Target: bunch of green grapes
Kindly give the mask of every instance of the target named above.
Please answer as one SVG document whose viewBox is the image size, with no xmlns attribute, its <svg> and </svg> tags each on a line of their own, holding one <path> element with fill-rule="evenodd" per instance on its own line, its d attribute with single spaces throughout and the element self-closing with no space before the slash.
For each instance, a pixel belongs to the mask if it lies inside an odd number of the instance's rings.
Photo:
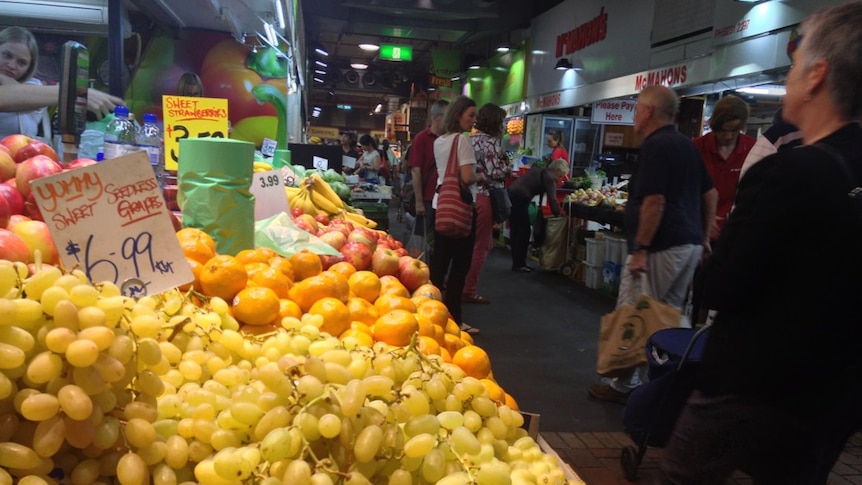
<svg viewBox="0 0 862 485">
<path fill-rule="evenodd" d="M 322 316 L 283 319 L 280 331 L 256 337 L 240 333 L 225 301 L 215 298 L 200 306 L 176 290 L 136 300 L 124 298 L 114 284 L 89 285 L 82 274 L 45 267 L 29 278 L 18 266 L 0 264 L 0 293 L 14 298 L 0 298 L 0 483 L 57 483 L 52 477 L 61 471 L 64 482 L 73 485 L 280 484 L 304 485 L 351 484 L 565 484 L 567 479 L 556 458 L 545 454 L 525 432 L 521 413 L 493 402 L 484 384 L 438 356 L 423 356 L 414 347 L 392 348 L 380 342 L 370 348 L 320 332 Z M 14 284 L 2 293 L 10 269 Z"/>
</svg>

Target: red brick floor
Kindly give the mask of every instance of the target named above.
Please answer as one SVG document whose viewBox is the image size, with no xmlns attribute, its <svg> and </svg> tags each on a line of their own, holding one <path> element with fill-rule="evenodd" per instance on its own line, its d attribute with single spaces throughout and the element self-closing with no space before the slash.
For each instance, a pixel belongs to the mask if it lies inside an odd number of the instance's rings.
<svg viewBox="0 0 862 485">
<path fill-rule="evenodd" d="M 555 433 L 542 432 L 541 437 L 578 476 L 588 485 L 615 485 L 650 484 L 656 473 L 662 450 L 657 448 L 649 448 L 638 470 L 638 480 L 634 482 L 624 479 L 620 461 L 621 451 L 625 446 L 634 445 L 626 433 L 618 432 L 565 432 Z M 850 441 L 831 472 L 827 485 L 841 485 L 862 484 L 862 433 L 857 433 Z M 726 484 L 731 485 L 749 485 L 754 482 L 743 473 L 738 472 Z"/>
</svg>

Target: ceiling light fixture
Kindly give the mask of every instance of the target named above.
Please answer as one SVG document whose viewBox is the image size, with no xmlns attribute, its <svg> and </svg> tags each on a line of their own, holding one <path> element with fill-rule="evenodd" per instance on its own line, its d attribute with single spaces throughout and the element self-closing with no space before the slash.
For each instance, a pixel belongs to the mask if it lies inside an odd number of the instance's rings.
<svg viewBox="0 0 862 485">
<path fill-rule="evenodd" d="M 473 70 L 479 69 L 482 67 L 477 63 L 473 63 L 467 68 Z"/>
<path fill-rule="evenodd" d="M 320 69 L 315 69 L 315 74 L 324 75 L 325 75 L 328 73 L 324 70 Z"/>
<path fill-rule="evenodd" d="M 382 103 L 380 103 L 376 105 L 373 112 L 375 113 L 379 113 L 382 111 L 382 107 L 383 107 Z"/>
<path fill-rule="evenodd" d="M 315 46 L 314 49 L 315 52 L 320 55 L 325 56 L 329 56 L 329 53 L 321 46 Z"/>
<path fill-rule="evenodd" d="M 460 76 L 457 75 L 452 77 L 449 79 L 452 81 L 458 81 L 460 80 Z"/>
<path fill-rule="evenodd" d="M 366 63 L 354 61 L 350 63 L 351 68 L 358 70 L 364 70 L 368 68 L 368 66 Z"/>
<path fill-rule="evenodd" d="M 370 43 L 361 43 L 357 45 L 361 49 L 365 51 L 371 52 L 375 52 L 379 50 L 380 46 L 376 44 Z"/>
<path fill-rule="evenodd" d="M 504 42 L 499 45 L 496 50 L 500 53 L 504 53 L 509 52 L 510 48 L 510 46 L 508 42 Z"/>
<path fill-rule="evenodd" d="M 325 82 L 322 78 L 316 77 L 313 78 L 314 81 L 319 83 L 323 83 Z"/>
<path fill-rule="evenodd" d="M 559 71 L 563 71 L 571 69 L 575 68 L 574 67 L 570 61 L 566 58 L 560 58 L 557 62 L 554 69 Z"/>
<path fill-rule="evenodd" d="M 326 63 L 320 60 L 315 60 L 315 64 L 323 68 L 327 68 L 328 66 Z"/>
<path fill-rule="evenodd" d="M 285 18 L 281 0 L 273 0 L 276 10 L 276 15 L 278 20 L 279 28 L 283 30 L 285 29 Z"/>
</svg>

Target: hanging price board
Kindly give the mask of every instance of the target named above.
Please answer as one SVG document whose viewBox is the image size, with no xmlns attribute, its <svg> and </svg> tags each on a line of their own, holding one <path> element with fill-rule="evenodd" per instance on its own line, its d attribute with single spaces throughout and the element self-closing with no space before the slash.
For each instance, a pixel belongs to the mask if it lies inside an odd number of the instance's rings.
<svg viewBox="0 0 862 485">
<path fill-rule="evenodd" d="M 179 140 L 187 138 L 227 138 L 229 126 L 228 113 L 228 99 L 174 96 L 164 95 L 163 100 L 165 166 L 166 170 L 177 170 L 177 165 L 179 158 Z"/>
<path fill-rule="evenodd" d="M 78 168 L 32 181 L 31 186 L 35 199 L 59 251 L 63 263 L 67 268 L 80 267 L 92 282 L 110 281 L 118 285 L 126 296 L 133 297 L 155 294 L 192 281 L 194 277 L 176 237 L 172 221 L 146 152 L 140 151 L 94 165 Z"/>
<path fill-rule="evenodd" d="M 290 209 L 281 172 L 277 170 L 253 173 L 252 182 L 250 189 L 255 198 L 255 222 L 282 212 L 290 213 Z"/>
</svg>

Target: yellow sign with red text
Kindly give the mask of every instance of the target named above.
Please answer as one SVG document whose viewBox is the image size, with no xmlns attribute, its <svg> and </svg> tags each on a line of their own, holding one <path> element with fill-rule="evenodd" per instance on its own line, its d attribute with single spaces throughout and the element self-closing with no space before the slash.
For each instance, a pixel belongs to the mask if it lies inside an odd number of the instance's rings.
<svg viewBox="0 0 862 485">
<path fill-rule="evenodd" d="M 177 171 L 179 155 L 179 140 L 189 138 L 227 138 L 229 129 L 228 108 L 228 100 L 219 98 L 189 97 L 164 95 L 163 100 L 165 169 Z"/>
</svg>

